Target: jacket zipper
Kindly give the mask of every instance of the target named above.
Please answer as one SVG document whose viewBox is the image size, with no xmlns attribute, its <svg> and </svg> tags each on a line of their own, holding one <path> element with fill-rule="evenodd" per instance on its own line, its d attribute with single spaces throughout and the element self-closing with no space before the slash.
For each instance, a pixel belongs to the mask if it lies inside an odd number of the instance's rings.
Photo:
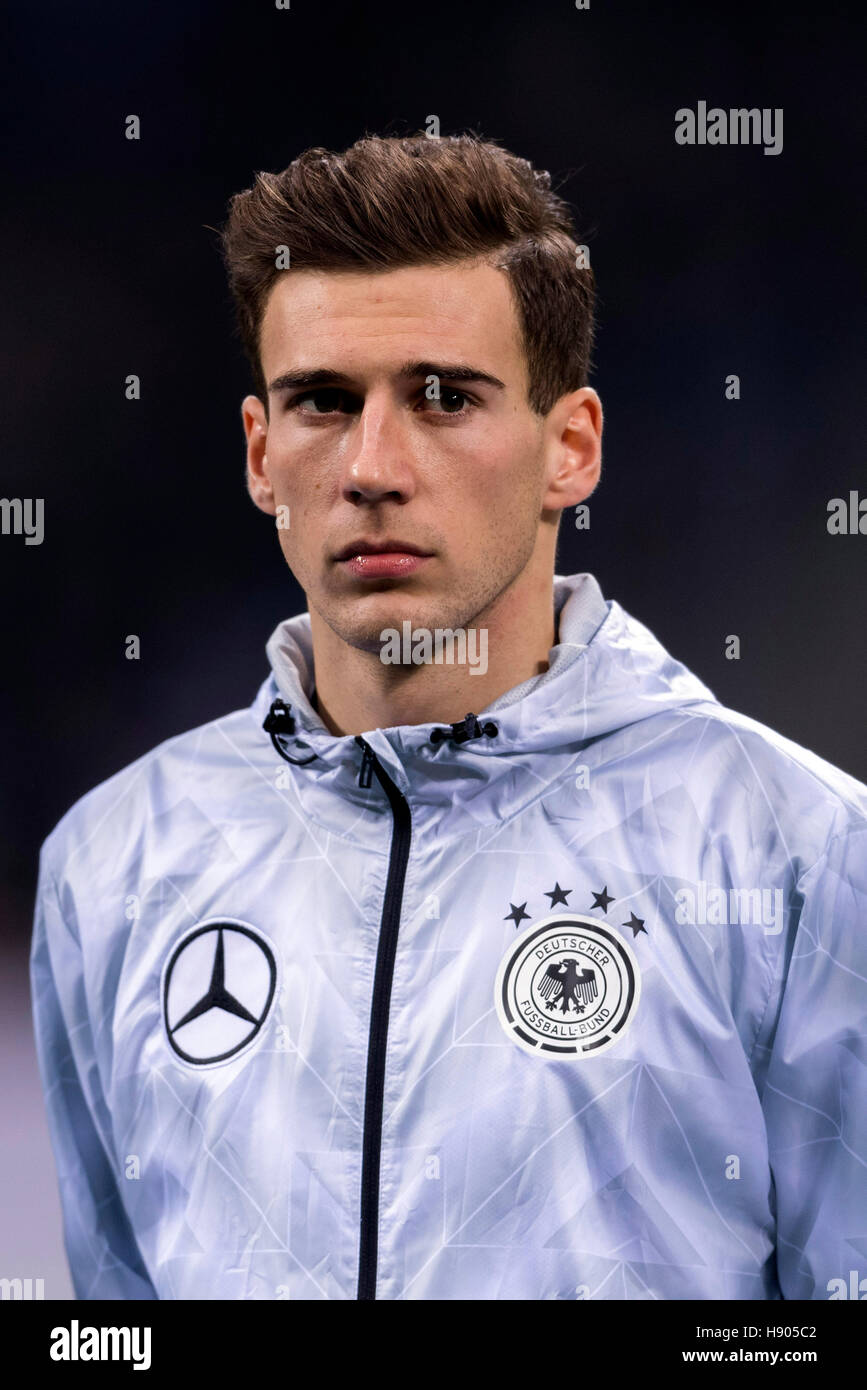
<svg viewBox="0 0 867 1390">
<path fill-rule="evenodd" d="M 372 748 L 360 735 L 355 739 L 363 751 L 358 785 L 369 788 L 374 770 L 390 804 L 394 821 L 387 878 L 375 967 L 369 1031 L 363 1129 L 359 1263 L 357 1300 L 376 1299 L 380 1175 L 384 1087 L 390 1002 L 403 892 L 411 838 L 411 817 L 408 803 L 381 765 Z"/>
</svg>

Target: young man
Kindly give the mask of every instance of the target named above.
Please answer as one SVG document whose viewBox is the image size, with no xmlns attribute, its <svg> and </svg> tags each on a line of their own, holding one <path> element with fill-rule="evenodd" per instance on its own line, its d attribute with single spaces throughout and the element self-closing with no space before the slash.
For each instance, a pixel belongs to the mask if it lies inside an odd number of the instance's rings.
<svg viewBox="0 0 867 1390">
<path fill-rule="evenodd" d="M 826 1299 L 867 1273 L 867 787 L 772 731 L 726 708 L 586 574 L 554 575 L 558 520 L 592 493 L 600 474 L 601 405 L 587 381 L 594 289 L 565 207 L 543 175 L 498 147 L 467 138 L 364 139 L 340 156 L 315 148 L 233 200 L 223 243 L 257 391 L 243 402 L 250 496 L 269 515 L 310 610 L 280 624 L 267 646 L 272 670 L 250 707 L 168 741 L 81 799 L 43 845 L 32 966 L 37 1039 L 63 1198 L 67 1247 L 79 1297 L 263 1299 Z"/>
</svg>

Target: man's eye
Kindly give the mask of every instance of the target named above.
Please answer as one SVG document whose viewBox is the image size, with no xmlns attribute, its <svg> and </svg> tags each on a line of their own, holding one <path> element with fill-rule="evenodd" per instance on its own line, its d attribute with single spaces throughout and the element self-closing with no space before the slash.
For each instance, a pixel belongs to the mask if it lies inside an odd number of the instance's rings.
<svg viewBox="0 0 867 1390">
<path fill-rule="evenodd" d="M 287 403 L 287 409 L 314 416 L 352 412 L 359 409 L 359 403 L 354 401 L 344 389 L 333 387 L 325 387 L 300 393 Z M 459 389 L 440 386 L 438 397 L 428 398 L 426 394 L 423 399 L 423 409 L 437 413 L 456 415 L 468 414 L 474 403 Z"/>
<path fill-rule="evenodd" d="M 299 410 L 303 413 L 316 414 L 324 414 L 338 412 L 345 408 L 345 392 L 338 388 L 321 388 L 297 396 L 289 402 L 288 408 Z M 313 402 L 313 408 L 306 406 L 301 410 L 302 403 Z"/>
<path fill-rule="evenodd" d="M 455 388 L 450 388 L 441 386 L 439 390 L 439 397 L 430 399 L 425 395 L 425 404 L 430 406 L 433 410 L 446 414 L 457 414 L 468 413 L 464 408 L 472 405 L 465 393 Z"/>
</svg>

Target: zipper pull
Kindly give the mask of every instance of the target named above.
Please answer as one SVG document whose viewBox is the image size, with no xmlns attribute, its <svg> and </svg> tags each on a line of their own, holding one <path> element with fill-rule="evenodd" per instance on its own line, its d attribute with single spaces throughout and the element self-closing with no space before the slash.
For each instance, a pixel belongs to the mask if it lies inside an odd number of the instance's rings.
<svg viewBox="0 0 867 1390">
<path fill-rule="evenodd" d="M 372 770 L 375 759 L 375 755 L 369 745 L 364 741 L 359 739 L 363 749 L 363 753 L 362 758 L 358 781 L 358 785 L 362 788 L 370 788 L 372 780 Z"/>
</svg>

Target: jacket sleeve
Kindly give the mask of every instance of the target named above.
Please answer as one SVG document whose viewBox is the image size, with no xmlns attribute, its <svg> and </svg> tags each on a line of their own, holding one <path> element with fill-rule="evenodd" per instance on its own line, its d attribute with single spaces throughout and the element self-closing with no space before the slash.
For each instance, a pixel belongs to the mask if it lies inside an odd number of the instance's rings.
<svg viewBox="0 0 867 1390">
<path fill-rule="evenodd" d="M 761 1100 L 767 1127 L 777 1220 L 777 1274 L 784 1299 L 825 1299 L 850 1297 L 862 1278 L 860 1297 L 867 1295 L 867 931 L 867 827 L 863 821 L 828 839 L 822 856 L 797 880 L 801 910 L 766 1018 L 770 1018 L 769 1057 Z"/>
<path fill-rule="evenodd" d="M 44 845 L 40 862 L 30 968 L 35 1040 L 50 1135 L 56 1161 L 63 1217 L 65 1245 L 76 1295 L 80 1299 L 156 1299 L 157 1295 L 149 1279 L 118 1190 L 117 1166 L 112 1156 L 109 1116 L 101 1088 L 87 1009 L 80 944 L 62 912 L 56 884 L 47 864 Z"/>
</svg>

